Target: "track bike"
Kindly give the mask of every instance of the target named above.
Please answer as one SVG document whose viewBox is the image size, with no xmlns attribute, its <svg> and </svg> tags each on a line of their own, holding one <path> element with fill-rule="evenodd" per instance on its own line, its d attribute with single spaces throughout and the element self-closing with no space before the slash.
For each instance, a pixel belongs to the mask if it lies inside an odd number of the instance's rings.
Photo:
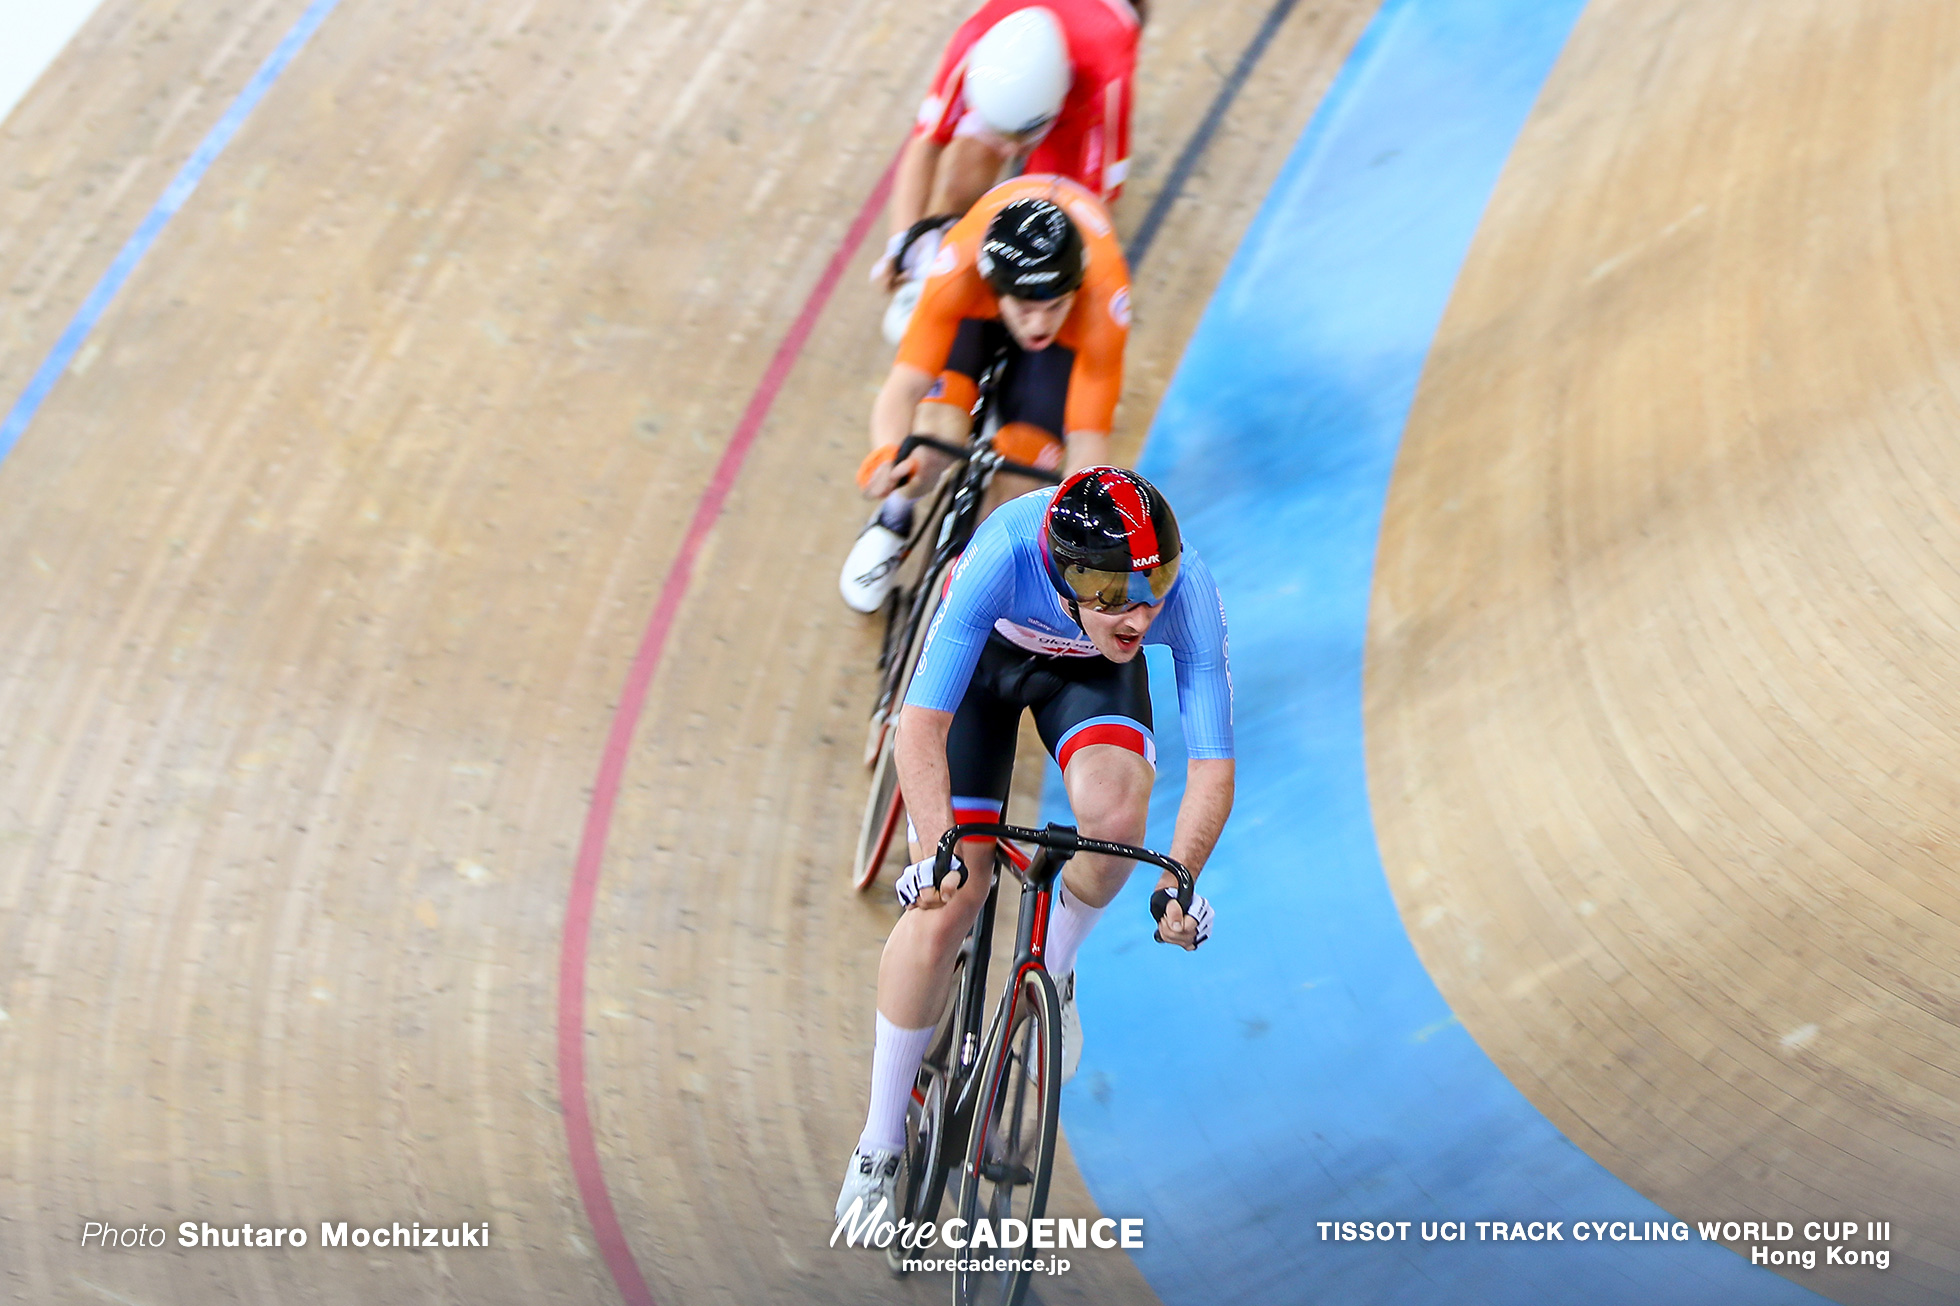
<svg viewBox="0 0 1960 1306">
<path fill-rule="evenodd" d="M 950 1184 L 957 1212 L 970 1232 L 976 1219 L 1033 1221 L 1045 1212 L 1058 1136 L 1061 1052 L 1060 997 L 1044 962 L 1055 881 L 1074 854 L 1088 852 L 1124 858 L 1169 870 L 1177 879 L 1176 901 L 1187 911 L 1193 899 L 1193 879 L 1183 864 L 1148 849 L 1083 837 L 1071 826 L 1050 824 L 1042 830 L 994 823 L 968 823 L 951 827 L 936 845 L 934 888 L 946 882 L 957 842 L 970 838 L 994 838 L 996 854 L 988 899 L 958 952 L 948 1002 L 918 1073 L 907 1115 L 907 1138 L 898 1185 L 900 1220 L 934 1221 Z M 1022 888 L 1014 960 L 989 1022 L 985 992 L 1002 871 L 1017 878 Z M 954 1270 L 955 1306 L 1020 1306 L 1033 1271 L 1025 1268 L 987 1273 L 969 1267 Z M 895 1273 L 913 1252 L 894 1242 L 886 1254 Z"/>
<path fill-rule="evenodd" d="M 980 375 L 972 417 L 973 441 L 961 446 L 916 434 L 905 437 L 893 459 L 900 463 L 917 448 L 930 448 L 955 460 L 915 516 L 916 525 L 895 565 L 902 568 L 919 544 L 932 539 L 932 548 L 910 583 L 900 582 L 885 603 L 886 626 L 879 661 L 880 679 L 867 734 L 865 760 L 873 775 L 853 860 L 854 886 L 861 892 L 874 882 L 905 816 L 895 754 L 896 718 L 952 567 L 979 526 L 986 493 L 995 475 L 1005 472 L 1052 484 L 1060 483 L 1057 473 L 1006 459 L 993 447 L 995 398 L 1009 358 L 1003 349 Z"/>
</svg>

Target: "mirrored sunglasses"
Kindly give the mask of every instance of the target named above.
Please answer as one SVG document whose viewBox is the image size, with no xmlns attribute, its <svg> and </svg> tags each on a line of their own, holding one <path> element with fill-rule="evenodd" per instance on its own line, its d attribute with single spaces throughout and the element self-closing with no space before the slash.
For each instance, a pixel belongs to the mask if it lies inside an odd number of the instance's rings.
<svg viewBox="0 0 1960 1306">
<path fill-rule="evenodd" d="M 1177 577 L 1180 559 L 1175 559 L 1144 571 L 1111 572 L 1072 565 L 1062 569 L 1063 579 L 1079 601 L 1106 613 L 1124 610 L 1136 604 L 1156 605 L 1167 596 Z"/>
</svg>

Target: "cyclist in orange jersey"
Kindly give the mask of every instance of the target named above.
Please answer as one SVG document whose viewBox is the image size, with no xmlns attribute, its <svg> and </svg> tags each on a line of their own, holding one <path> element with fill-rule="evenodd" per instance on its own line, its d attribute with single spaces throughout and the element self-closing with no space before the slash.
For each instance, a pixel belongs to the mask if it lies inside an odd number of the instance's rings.
<svg viewBox="0 0 1960 1306">
<path fill-rule="evenodd" d="M 946 466 L 944 456 L 921 448 L 899 465 L 894 456 L 905 435 L 915 432 L 951 442 L 967 441 L 978 381 L 995 357 L 1005 354 L 1006 365 L 998 386 L 996 449 L 1010 461 L 1064 472 L 1106 462 L 1130 318 L 1128 269 L 1107 211 L 1087 188 L 1060 176 L 1030 174 L 993 187 L 946 235 L 870 419 L 871 452 L 859 470 L 860 486 L 882 505 L 853 546 L 839 579 L 844 600 L 857 611 L 875 612 L 892 586 L 916 502 Z M 1003 474 L 995 477 L 984 511 L 1035 486 L 1029 478 Z"/>
</svg>

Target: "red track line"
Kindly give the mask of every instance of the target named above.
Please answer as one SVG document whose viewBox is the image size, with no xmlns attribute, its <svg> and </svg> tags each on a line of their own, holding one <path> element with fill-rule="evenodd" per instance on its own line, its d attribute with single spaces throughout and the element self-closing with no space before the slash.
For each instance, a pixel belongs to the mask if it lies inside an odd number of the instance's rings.
<svg viewBox="0 0 1960 1306">
<path fill-rule="evenodd" d="M 763 423 L 828 300 L 883 205 L 892 183 L 895 156 L 851 225 L 760 380 L 698 504 L 679 553 L 670 566 L 612 720 L 575 865 L 561 941 L 557 1037 L 560 1096 L 571 1166 L 595 1238 L 626 1306 L 655 1306 L 649 1288 L 619 1223 L 601 1168 L 589 1113 L 584 1045 L 584 1001 L 590 931 L 609 829 L 632 738 L 678 608 L 689 587 L 697 557 L 719 515 Z"/>
</svg>

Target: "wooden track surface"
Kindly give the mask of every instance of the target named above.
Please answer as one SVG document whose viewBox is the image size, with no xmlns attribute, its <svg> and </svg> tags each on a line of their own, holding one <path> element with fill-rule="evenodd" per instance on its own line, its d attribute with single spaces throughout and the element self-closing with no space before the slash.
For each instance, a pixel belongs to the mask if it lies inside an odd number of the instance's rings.
<svg viewBox="0 0 1960 1306">
<path fill-rule="evenodd" d="M 1960 731 L 1955 650 L 1960 327 L 1952 264 L 1960 13 L 1938 0 L 1848 4 L 1833 0 L 1594 0 L 1511 160 L 1433 352 L 1395 474 L 1379 556 L 1365 692 L 1372 796 L 1385 863 L 1421 956 L 1479 1043 L 1568 1137 L 1681 1217 L 1893 1220 L 1893 1269 L 1792 1274 L 1844 1302 L 1950 1302 L 1960 1296 L 1960 900 L 1953 881 Z"/>
<path fill-rule="evenodd" d="M 97 330 L 0 474 L 0 1081 L 0 1284 L 32 1303 L 615 1301 L 567 1167 L 554 1057 L 555 978 L 568 875 L 606 728 L 654 595 L 721 448 L 775 346 L 898 142 L 962 5 L 470 4 L 345 0 L 242 131 Z M 867 250 L 817 329 L 715 531 L 634 744 L 599 901 L 588 990 L 593 1111 L 615 1204 L 659 1302 L 939 1300 L 944 1281 L 892 1282 L 875 1258 L 828 1251 L 829 1205 L 864 1109 L 875 962 L 894 910 L 846 889 L 874 635 L 835 599 L 834 571 L 863 514 L 849 483 L 885 360 L 862 279 Z M 0 133 L 0 388 L 12 401 L 155 196 L 301 10 L 296 1 L 110 0 Z M 1303 3 L 1282 29 L 1142 269 L 1120 446 L 1132 450 L 1238 234 L 1374 6 L 1367 0 Z M 1118 219 L 1132 226 L 1267 7 L 1164 2 L 1146 33 L 1133 182 Z M 81 1252 L 81 1222 L 300 1223 L 489 1220 L 497 1247 L 479 1254 Z M 1048 1302 L 1151 1300 L 1127 1258 L 1101 1255 L 1045 1291 Z M 1056 1203 L 1092 1209 L 1070 1166 Z"/>
</svg>

